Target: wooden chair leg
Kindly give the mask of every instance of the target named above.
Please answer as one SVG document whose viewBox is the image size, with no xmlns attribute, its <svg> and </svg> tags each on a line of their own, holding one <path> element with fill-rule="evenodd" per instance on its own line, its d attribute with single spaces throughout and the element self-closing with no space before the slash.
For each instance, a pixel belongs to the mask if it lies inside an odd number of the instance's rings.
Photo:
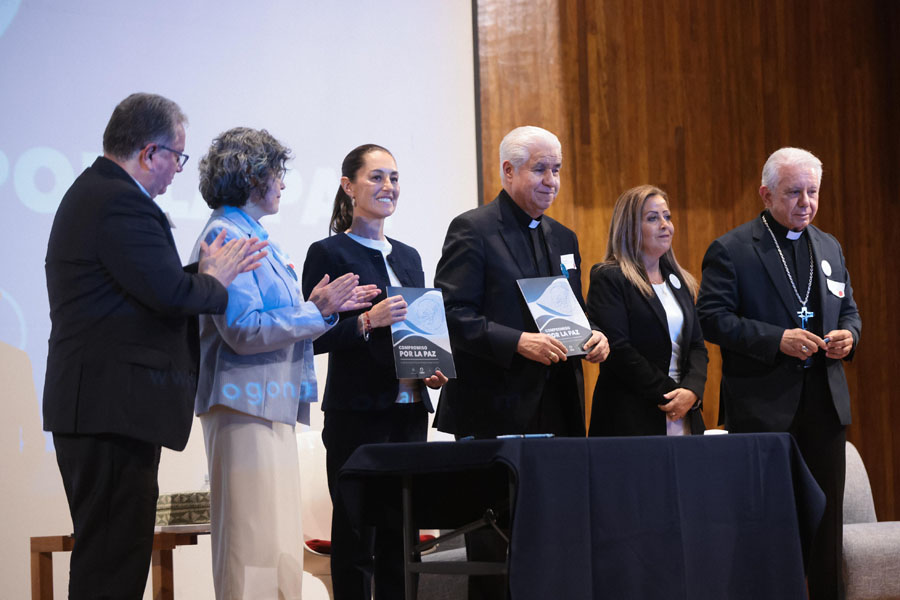
<svg viewBox="0 0 900 600">
<path fill-rule="evenodd" d="M 152 587 L 154 600 L 174 600 L 174 586 L 172 549 L 154 549 L 151 556 Z"/>
<path fill-rule="evenodd" d="M 61 536 L 36 536 L 30 538 L 31 578 L 32 600 L 53 600 L 53 583 L 52 552 L 71 551 L 74 546 L 74 537 L 67 535 Z"/>
<path fill-rule="evenodd" d="M 31 555 L 31 580 L 32 600 L 53 600 L 53 582 L 52 553 L 32 550 Z"/>
<path fill-rule="evenodd" d="M 174 600 L 173 549 L 180 545 L 196 545 L 198 533 L 208 533 L 208 531 L 184 533 L 158 532 L 154 535 L 151 564 L 153 600 Z M 32 600 L 53 600 L 53 581 L 52 552 L 71 551 L 74 547 L 74 538 L 70 536 L 40 536 L 31 538 L 31 572 Z"/>
</svg>

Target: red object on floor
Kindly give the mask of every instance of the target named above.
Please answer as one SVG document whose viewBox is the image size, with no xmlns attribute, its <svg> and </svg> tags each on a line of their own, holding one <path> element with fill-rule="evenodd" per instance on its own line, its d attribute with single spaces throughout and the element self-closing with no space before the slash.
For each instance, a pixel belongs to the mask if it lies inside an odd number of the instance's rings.
<svg viewBox="0 0 900 600">
<path fill-rule="evenodd" d="M 331 540 L 311 539 L 305 542 L 308 548 L 313 551 L 320 554 L 331 554 Z M 434 535 L 420 535 L 420 542 L 430 541 L 436 538 Z"/>
<path fill-rule="evenodd" d="M 305 542 L 308 548 L 313 551 L 317 553 L 324 554 L 331 554 L 331 540 L 311 539 Z"/>
</svg>

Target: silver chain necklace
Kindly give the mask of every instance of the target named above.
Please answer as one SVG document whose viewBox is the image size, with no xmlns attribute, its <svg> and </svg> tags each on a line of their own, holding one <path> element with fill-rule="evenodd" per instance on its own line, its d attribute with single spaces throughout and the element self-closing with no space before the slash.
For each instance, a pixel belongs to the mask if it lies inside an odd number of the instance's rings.
<svg viewBox="0 0 900 600">
<path fill-rule="evenodd" d="M 801 319 L 803 329 L 806 329 L 806 322 L 808 318 L 814 316 L 814 313 L 808 311 L 806 307 L 810 295 L 814 270 L 814 261 L 810 238 L 807 234 L 807 243 L 809 251 L 810 262 L 808 287 L 804 298 L 800 297 L 797 287 L 792 277 L 784 256 L 774 233 L 768 223 L 764 214 L 761 217 L 766 228 L 770 234 L 794 293 L 801 306 L 801 310 L 797 313 Z"/>
</svg>

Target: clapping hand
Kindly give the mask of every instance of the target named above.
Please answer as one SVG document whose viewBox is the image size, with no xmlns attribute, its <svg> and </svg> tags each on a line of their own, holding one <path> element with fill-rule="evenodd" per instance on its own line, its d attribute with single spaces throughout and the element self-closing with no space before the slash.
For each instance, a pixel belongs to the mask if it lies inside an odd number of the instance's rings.
<svg viewBox="0 0 900 600">
<path fill-rule="evenodd" d="M 369 284 L 365 285 L 357 285 L 351 297 L 340 307 L 339 312 L 344 312 L 364 309 L 371 306 L 370 300 L 377 296 L 382 291 L 374 284 Z"/>
<path fill-rule="evenodd" d="M 268 253 L 264 248 L 268 245 L 268 241 L 260 241 L 257 237 L 234 239 L 224 243 L 228 231 L 223 228 L 213 241 L 208 244 L 201 240 L 199 257 L 198 272 L 210 275 L 216 278 L 223 286 L 228 287 L 237 275 L 254 270 L 260 266 L 260 262 Z"/>
<path fill-rule="evenodd" d="M 319 281 L 310 293 L 308 299 L 316 305 L 323 317 L 328 317 L 333 314 L 340 311 L 345 304 L 355 298 L 359 276 L 353 273 L 347 273 L 330 282 L 330 278 L 327 274 Z"/>
</svg>

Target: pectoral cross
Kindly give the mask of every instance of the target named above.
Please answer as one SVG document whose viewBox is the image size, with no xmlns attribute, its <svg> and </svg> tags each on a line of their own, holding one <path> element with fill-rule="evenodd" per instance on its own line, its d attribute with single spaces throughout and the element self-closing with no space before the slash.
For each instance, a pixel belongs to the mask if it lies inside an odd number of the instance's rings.
<svg viewBox="0 0 900 600">
<path fill-rule="evenodd" d="M 808 311 L 807 307 L 804 304 L 801 309 L 797 314 L 801 321 L 801 325 L 802 329 L 807 330 L 807 321 L 811 318 L 815 316 L 814 312 Z"/>
</svg>

